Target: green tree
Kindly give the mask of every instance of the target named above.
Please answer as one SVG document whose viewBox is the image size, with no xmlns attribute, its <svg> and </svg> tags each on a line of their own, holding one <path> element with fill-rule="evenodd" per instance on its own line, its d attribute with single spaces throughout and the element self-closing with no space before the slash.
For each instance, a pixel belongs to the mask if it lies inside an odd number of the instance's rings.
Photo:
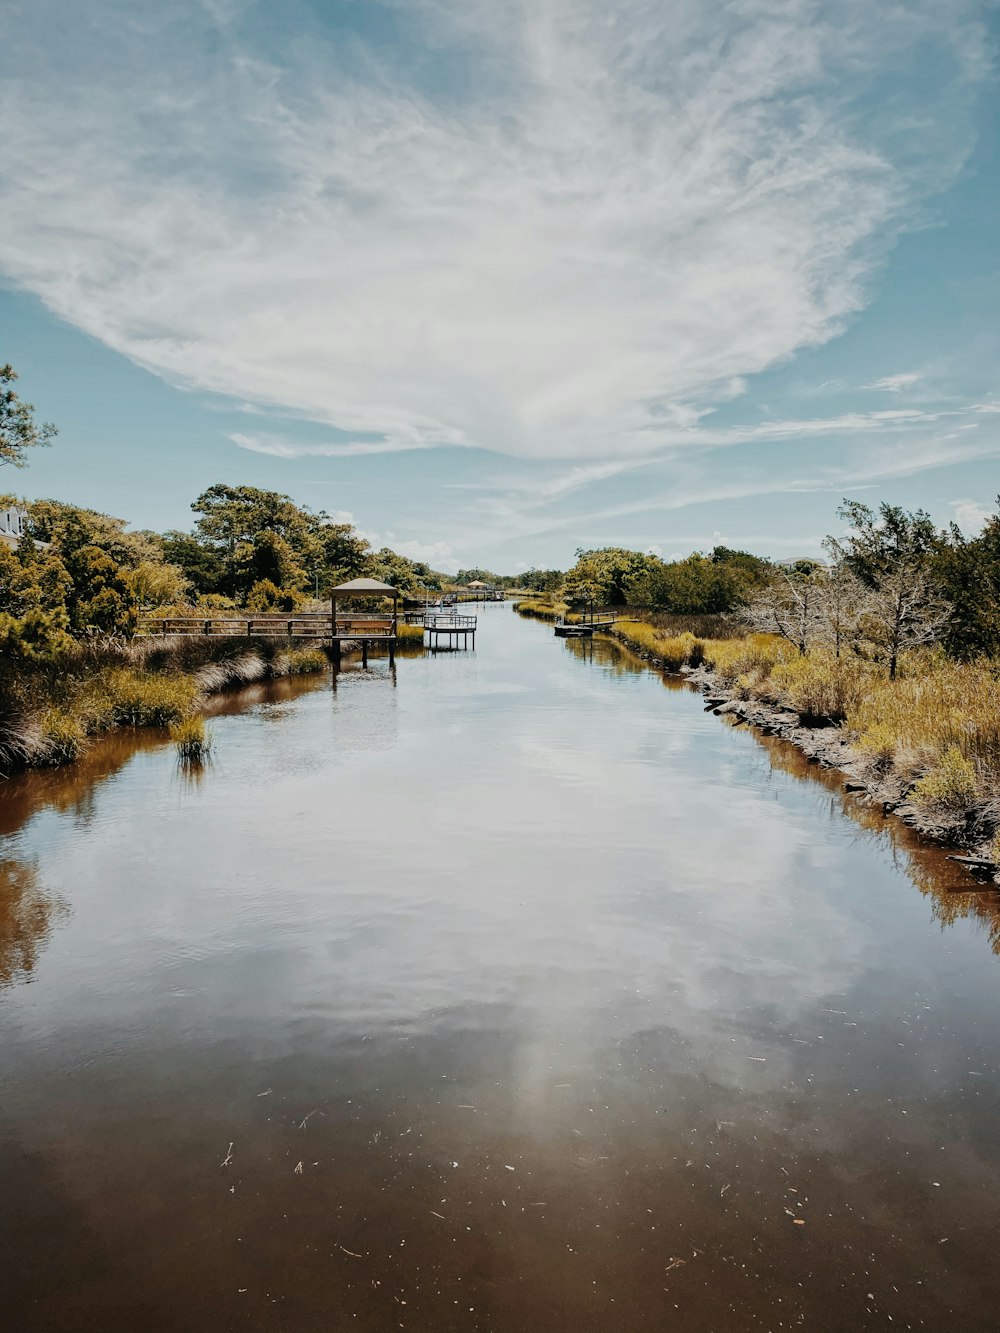
<svg viewBox="0 0 1000 1333">
<path fill-rule="evenodd" d="M 215 594 L 226 580 L 226 562 L 218 552 L 201 541 L 195 535 L 171 531 L 163 537 L 163 550 L 165 559 L 179 568 L 195 593 L 201 596 Z"/>
<path fill-rule="evenodd" d="M 57 428 L 51 423 L 36 423 L 33 405 L 22 400 L 10 386 L 19 378 L 10 363 L 0 366 L 0 465 L 25 466 L 27 449 L 48 445 L 57 433 Z"/>
<path fill-rule="evenodd" d="M 730 611 L 741 601 L 745 585 L 739 573 L 725 563 L 695 552 L 685 559 L 668 563 L 652 558 L 645 575 L 636 586 L 633 599 L 635 603 L 676 614 L 717 614 Z"/>
<path fill-rule="evenodd" d="M 626 605 L 632 592 L 648 572 L 655 557 L 622 548 L 602 548 L 588 551 L 578 550 L 576 564 L 566 574 L 563 587 L 564 596 L 571 603 L 594 602 L 603 606 L 618 607 Z"/>
<path fill-rule="evenodd" d="M 933 569 L 945 595 L 954 606 L 954 614 L 944 633 L 944 642 L 948 651 L 959 658 L 968 659 L 980 656 L 1000 657 L 1000 496 L 997 496 L 998 514 L 991 517 L 978 537 L 967 540 L 955 525 L 939 545 L 933 560 Z"/>
</svg>

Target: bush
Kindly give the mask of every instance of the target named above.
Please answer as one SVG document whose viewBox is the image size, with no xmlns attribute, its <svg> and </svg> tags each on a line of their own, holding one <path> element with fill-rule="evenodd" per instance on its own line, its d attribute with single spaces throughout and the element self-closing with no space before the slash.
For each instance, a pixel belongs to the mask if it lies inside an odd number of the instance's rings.
<svg viewBox="0 0 1000 1333">
<path fill-rule="evenodd" d="M 954 818 L 961 817 L 975 804 L 978 794 L 977 774 L 974 765 L 964 756 L 959 748 L 953 745 L 949 747 L 926 774 L 916 784 L 911 796 L 912 803 L 929 814 Z"/>
</svg>

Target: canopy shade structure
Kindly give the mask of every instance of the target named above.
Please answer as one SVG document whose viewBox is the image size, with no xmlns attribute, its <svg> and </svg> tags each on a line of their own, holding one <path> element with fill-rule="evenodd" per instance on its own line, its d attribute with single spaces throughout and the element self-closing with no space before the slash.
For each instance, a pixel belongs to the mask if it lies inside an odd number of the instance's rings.
<svg viewBox="0 0 1000 1333">
<path fill-rule="evenodd" d="M 331 591 L 331 595 L 335 598 L 355 596 L 389 596 L 398 599 L 399 593 L 397 588 L 375 579 L 369 578 L 356 578 L 335 587 Z"/>
</svg>

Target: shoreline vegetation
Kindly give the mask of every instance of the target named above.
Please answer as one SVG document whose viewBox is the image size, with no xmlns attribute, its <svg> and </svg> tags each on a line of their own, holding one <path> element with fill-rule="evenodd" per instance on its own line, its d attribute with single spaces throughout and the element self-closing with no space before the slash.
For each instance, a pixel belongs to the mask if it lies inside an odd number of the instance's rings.
<svg viewBox="0 0 1000 1333">
<path fill-rule="evenodd" d="M 1000 882 L 1000 672 L 995 661 L 962 662 L 949 659 L 939 647 L 918 647 L 901 653 L 893 679 L 878 663 L 855 656 L 839 657 L 820 644 L 804 652 L 780 634 L 749 632 L 730 617 L 703 617 L 702 635 L 685 626 L 691 616 L 656 625 L 638 613 L 604 632 L 656 669 L 681 676 L 705 695 L 706 707 L 715 714 L 792 742 L 811 761 L 844 774 L 846 789 L 886 813 L 892 813 L 926 838 L 968 853 L 962 859 L 971 871 Z M 566 604 L 546 598 L 521 601 L 514 607 L 521 616 L 549 621 L 581 619 Z"/>
<path fill-rule="evenodd" d="M 136 531 L 123 520 L 60 501 L 0 499 L 0 771 L 73 762 L 96 735 L 122 725 L 171 728 L 181 757 L 204 755 L 211 740 L 196 716 L 207 697 L 236 685 L 327 669 L 325 652 L 261 639 L 153 638 L 139 632 L 150 617 L 290 613 L 327 604 L 331 589 L 350 578 L 372 577 L 419 601 L 477 582 L 522 591 L 517 612 L 545 621 L 580 618 L 600 607 L 616 613 L 612 635 L 664 671 L 682 673 L 704 690 L 712 710 L 790 739 L 814 761 L 843 771 L 851 787 L 927 836 L 965 850 L 970 868 L 996 877 L 1000 862 L 1000 510 L 974 536 L 936 527 L 927 513 L 845 499 L 837 513 L 844 530 L 822 542 L 824 557 L 779 562 L 722 545 L 678 559 L 616 547 L 579 551 L 568 571 L 532 568 L 508 577 L 479 569 L 460 570 L 453 578 L 385 547 L 375 551 L 349 521 L 299 505 L 288 494 L 216 483 L 192 501 L 192 531 Z M 21 467 L 30 449 L 51 443 L 56 428 L 34 423 L 33 409 L 10 388 L 17 374 L 5 365 L 0 461 Z M 400 626 L 401 639 L 423 639 L 420 627 Z"/>
</svg>

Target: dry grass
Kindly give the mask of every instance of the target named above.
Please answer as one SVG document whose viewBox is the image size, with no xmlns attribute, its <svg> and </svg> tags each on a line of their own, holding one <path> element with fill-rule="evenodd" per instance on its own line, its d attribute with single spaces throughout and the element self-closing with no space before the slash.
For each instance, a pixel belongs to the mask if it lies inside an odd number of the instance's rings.
<svg viewBox="0 0 1000 1333">
<path fill-rule="evenodd" d="M 903 678 L 891 682 L 881 677 L 873 680 L 864 698 L 847 714 L 847 726 L 858 734 L 860 745 L 873 759 L 910 778 L 930 772 L 943 765 L 954 767 L 954 757 L 945 759 L 953 751 L 973 768 L 977 791 L 984 800 L 1000 797 L 1000 664 L 933 661 L 916 675 L 912 659 Z"/>
</svg>

